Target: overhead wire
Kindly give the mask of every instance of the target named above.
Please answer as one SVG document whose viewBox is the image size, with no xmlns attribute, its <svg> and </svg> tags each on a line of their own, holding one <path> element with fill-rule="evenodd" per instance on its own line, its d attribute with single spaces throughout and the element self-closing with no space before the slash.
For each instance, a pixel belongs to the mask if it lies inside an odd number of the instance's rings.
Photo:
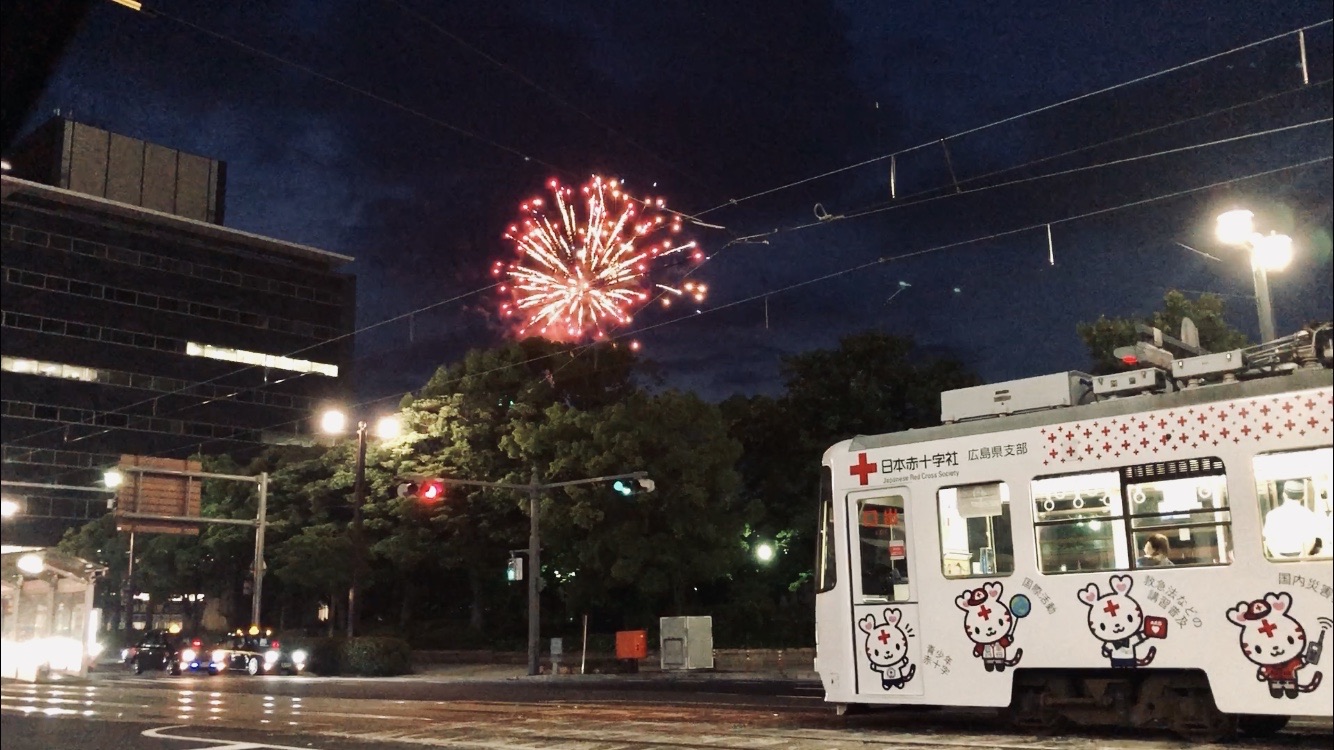
<svg viewBox="0 0 1334 750">
<path fill-rule="evenodd" d="M 1334 160 L 1334 156 L 1326 156 L 1133 201 L 980 236 L 889 256 L 883 256 L 848 267 L 756 294 L 689 315 L 685 315 L 609 336 L 604 341 L 572 347 L 568 352 L 545 354 L 478 372 L 471 372 L 436 385 L 449 385 L 522 366 L 563 354 L 574 356 L 599 345 L 637 336 L 649 331 L 699 318 L 770 297 L 814 285 L 873 267 L 934 253 L 955 249 L 1107 214 L 1197 193 L 1241 182 L 1299 169 Z M 409 390 L 362 401 L 356 406 L 362 406 L 415 395 L 415 391 Z M 271 430 L 292 425 L 299 420 L 288 420 L 261 429 Z M 177 450 L 199 448 L 214 440 L 204 440 Z"/>
<path fill-rule="evenodd" d="M 973 134 L 1001 125 L 1159 77 L 1307 31 L 1334 23 L 1334 19 L 1328 19 L 1268 37 L 1119 83 L 1042 106 L 952 134 L 943 138 L 934 138 L 919 144 L 884 154 L 751 194 L 741 198 L 732 199 L 694 215 L 698 217 L 735 205 L 885 160 L 917 151 L 925 148 L 938 146 L 942 142 Z"/>
</svg>

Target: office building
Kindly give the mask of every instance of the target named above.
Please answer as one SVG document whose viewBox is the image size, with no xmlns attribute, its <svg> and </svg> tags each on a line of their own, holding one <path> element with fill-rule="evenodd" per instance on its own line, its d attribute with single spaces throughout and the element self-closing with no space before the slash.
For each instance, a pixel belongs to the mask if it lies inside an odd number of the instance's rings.
<svg viewBox="0 0 1334 750">
<path fill-rule="evenodd" d="M 309 435 L 315 410 L 348 394 L 355 292 L 354 278 L 341 271 L 351 257 L 224 227 L 226 164 L 56 117 L 18 145 L 4 174 L 0 242 L 2 248 L 0 416 L 6 498 L 22 500 L 25 516 L 93 514 L 106 497 L 70 490 L 31 488 L 16 483 L 91 486 L 121 453 L 183 458 L 197 453 L 251 456 L 268 444 L 298 441 Z M 42 543 L 53 539 L 5 539 L 9 543 Z"/>
</svg>

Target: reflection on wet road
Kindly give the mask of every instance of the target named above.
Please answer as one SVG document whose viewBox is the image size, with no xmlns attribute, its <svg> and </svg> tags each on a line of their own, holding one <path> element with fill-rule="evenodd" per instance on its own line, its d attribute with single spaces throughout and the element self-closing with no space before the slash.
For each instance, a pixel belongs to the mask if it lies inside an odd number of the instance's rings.
<svg viewBox="0 0 1334 750">
<path fill-rule="evenodd" d="M 708 704 L 681 696 L 607 691 L 596 697 L 525 685 L 534 694 L 517 701 L 511 694 L 520 684 L 478 684 L 468 691 L 477 698 L 455 696 L 447 700 L 290 694 L 303 688 L 294 682 L 192 680 L 188 682 L 113 678 L 84 683 L 45 684 L 5 683 L 0 698 L 4 715 L 38 719 L 43 732 L 98 732 L 91 724 L 124 734 L 134 724 L 133 741 L 118 740 L 118 747 L 243 748 L 342 748 L 414 745 L 459 748 L 680 748 L 764 749 L 769 750 L 998 747 L 1013 750 L 1073 750 L 1111 746 L 1147 749 L 1184 747 L 1180 739 L 1167 734 L 1038 736 L 1008 730 L 993 721 L 976 717 L 928 718 L 917 712 L 839 718 L 819 700 L 778 702 L 734 695 Z M 1248 748 L 1324 748 L 1329 746 L 1329 730 L 1284 733 L 1270 742 L 1242 742 Z M 369 697 L 385 688 L 370 681 L 347 686 Z M 6 729 L 6 748 L 10 745 L 11 728 Z M 310 683 L 309 691 L 329 685 Z"/>
</svg>

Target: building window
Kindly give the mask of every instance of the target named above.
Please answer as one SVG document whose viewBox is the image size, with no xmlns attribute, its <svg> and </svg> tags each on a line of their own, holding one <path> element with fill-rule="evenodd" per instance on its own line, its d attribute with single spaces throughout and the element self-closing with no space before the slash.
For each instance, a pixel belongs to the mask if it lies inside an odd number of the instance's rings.
<svg viewBox="0 0 1334 750">
<path fill-rule="evenodd" d="M 1009 490 L 1004 482 L 994 482 L 966 486 L 942 488 L 938 493 L 942 562 L 942 571 L 946 578 L 988 577 L 1010 575 L 1014 569 Z"/>
<path fill-rule="evenodd" d="M 1032 483 L 1039 568 L 1044 573 L 1121 570 L 1168 565 L 1230 565 L 1232 558 L 1231 522 L 1223 463 L 1215 457 L 1140 464 L 1116 470 L 1042 478 Z"/>
<path fill-rule="evenodd" d="M 1334 537 L 1334 518 L 1331 514 L 1331 464 L 1334 460 L 1334 448 L 1313 449 L 1255 456 L 1254 463 L 1257 496 L 1263 521 L 1262 534 L 1266 558 L 1276 561 L 1330 560 Z"/>
<path fill-rule="evenodd" d="M 93 382 L 98 381 L 98 371 L 92 368 L 6 356 L 0 358 L 0 370 L 22 374 L 31 374 L 43 376 Z"/>
<path fill-rule="evenodd" d="M 220 347 L 192 342 L 187 342 L 186 351 L 188 355 L 266 367 L 273 369 L 304 373 L 316 373 L 336 378 L 339 370 L 336 365 L 230 348 Z"/>
</svg>

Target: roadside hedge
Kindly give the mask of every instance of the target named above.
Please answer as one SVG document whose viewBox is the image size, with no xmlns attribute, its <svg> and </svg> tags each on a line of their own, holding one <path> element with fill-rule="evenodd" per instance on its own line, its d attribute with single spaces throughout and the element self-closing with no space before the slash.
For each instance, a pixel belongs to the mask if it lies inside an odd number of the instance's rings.
<svg viewBox="0 0 1334 750">
<path fill-rule="evenodd" d="M 355 676 L 393 676 L 411 673 L 411 649 L 408 642 L 398 637 L 373 637 L 335 638 L 290 638 L 292 648 L 306 649 L 308 657 L 306 672 L 326 676 L 344 675 Z"/>
</svg>

